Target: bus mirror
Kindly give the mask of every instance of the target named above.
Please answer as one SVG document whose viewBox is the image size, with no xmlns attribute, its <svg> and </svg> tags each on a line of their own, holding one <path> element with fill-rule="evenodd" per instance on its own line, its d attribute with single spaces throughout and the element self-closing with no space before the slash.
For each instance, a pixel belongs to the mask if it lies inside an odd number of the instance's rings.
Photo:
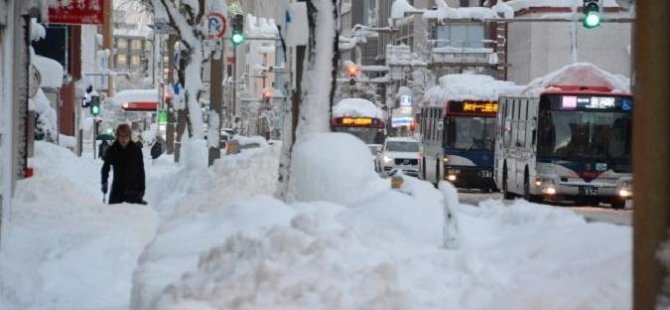
<svg viewBox="0 0 670 310">
<path fill-rule="evenodd" d="M 532 145 L 535 146 L 536 142 L 536 134 L 537 130 L 535 129 L 533 129 L 532 132 Z"/>
</svg>

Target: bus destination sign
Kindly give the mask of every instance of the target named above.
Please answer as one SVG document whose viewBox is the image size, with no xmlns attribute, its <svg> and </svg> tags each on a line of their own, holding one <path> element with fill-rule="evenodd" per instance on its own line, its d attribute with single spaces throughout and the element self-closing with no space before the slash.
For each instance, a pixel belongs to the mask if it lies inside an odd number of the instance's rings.
<svg viewBox="0 0 670 310">
<path fill-rule="evenodd" d="M 569 110 L 577 109 L 594 110 L 611 110 L 620 108 L 625 111 L 629 111 L 632 106 L 632 102 L 631 98 L 607 96 L 576 96 L 566 95 L 561 97 L 560 102 L 560 109 Z"/>
<path fill-rule="evenodd" d="M 493 114 L 497 113 L 498 109 L 498 102 L 478 101 L 453 101 L 449 103 L 449 113 L 484 114 Z"/>
</svg>

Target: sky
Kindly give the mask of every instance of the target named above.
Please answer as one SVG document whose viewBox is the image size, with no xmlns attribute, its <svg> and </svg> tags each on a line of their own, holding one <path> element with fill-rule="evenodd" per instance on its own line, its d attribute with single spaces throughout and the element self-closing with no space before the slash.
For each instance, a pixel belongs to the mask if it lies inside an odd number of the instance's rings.
<svg viewBox="0 0 670 310">
<path fill-rule="evenodd" d="M 489 199 L 477 206 L 455 203 L 453 191 L 436 189 L 429 183 L 408 177 L 402 190 L 391 190 L 388 181 L 375 176 L 367 147 L 361 142 L 342 133 L 326 133 L 305 138 L 294 150 L 303 164 L 294 165 L 294 175 L 289 203 L 274 198 L 280 144 L 272 144 L 225 157 L 208 170 L 196 141 L 187 142 L 188 163 L 176 164 L 164 156 L 153 162 L 146 157 L 148 205 L 104 205 L 99 187 L 100 161 L 93 160 L 90 153 L 78 158 L 65 148 L 38 141 L 32 163 L 36 176 L 19 182 L 10 227 L 5 230 L 0 257 L 0 309 L 494 309 L 628 309 L 631 305 L 632 280 L 631 263 L 632 231 L 630 227 L 588 222 L 568 209 L 532 204 L 519 200 L 507 204 Z M 447 200 L 456 220 L 445 231 L 444 204 Z M 342 152 L 320 161 L 313 155 L 331 154 L 334 148 Z M 449 249 L 444 247 L 445 235 L 455 241 Z"/>
</svg>

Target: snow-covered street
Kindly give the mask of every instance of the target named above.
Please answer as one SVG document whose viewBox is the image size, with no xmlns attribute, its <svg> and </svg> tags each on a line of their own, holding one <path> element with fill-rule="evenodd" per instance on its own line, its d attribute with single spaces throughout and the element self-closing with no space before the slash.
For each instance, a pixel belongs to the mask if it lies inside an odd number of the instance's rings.
<svg viewBox="0 0 670 310">
<path fill-rule="evenodd" d="M 478 206 L 464 204 L 453 206 L 457 220 L 459 246 L 454 249 L 443 249 L 442 194 L 428 183 L 408 177 L 402 192 L 390 189 L 388 181 L 375 177 L 372 164 L 354 167 L 370 171 L 353 175 L 346 162 L 330 164 L 332 169 L 346 170 L 339 174 L 322 173 L 321 184 L 329 182 L 329 177 L 342 178 L 349 174 L 351 182 L 370 182 L 367 188 L 375 192 L 361 193 L 350 187 L 332 188 L 339 196 L 349 191 L 347 203 L 335 202 L 342 198 L 315 193 L 331 201 L 306 201 L 287 204 L 274 198 L 279 145 L 251 149 L 217 162 L 213 169 L 177 166 L 169 157 L 162 157 L 152 164 L 147 160 L 149 205 L 102 205 L 98 188 L 99 162 L 74 156 L 67 150 L 50 144 L 38 143 L 34 160 L 36 176 L 20 182 L 11 223 L 0 253 L 0 309 L 453 309 L 629 309 L 631 304 L 631 228 L 590 222 L 569 210 L 516 201 L 508 206 L 497 200 L 486 200 Z M 367 159 L 369 153 L 362 143 L 345 139 L 339 146 Z M 312 146 L 327 145 L 330 138 L 323 137 Z M 317 186 L 297 183 L 298 187 Z"/>
</svg>

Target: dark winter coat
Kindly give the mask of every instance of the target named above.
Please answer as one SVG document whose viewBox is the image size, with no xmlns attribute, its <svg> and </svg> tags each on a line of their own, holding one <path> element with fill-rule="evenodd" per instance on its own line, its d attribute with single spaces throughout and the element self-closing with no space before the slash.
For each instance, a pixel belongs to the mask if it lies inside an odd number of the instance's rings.
<svg viewBox="0 0 670 310">
<path fill-rule="evenodd" d="M 141 148 L 131 141 L 124 149 L 118 141 L 115 141 L 106 152 L 103 166 L 101 171 L 102 177 L 102 183 L 106 184 L 109 176 L 110 166 L 113 166 L 113 181 L 110 194 L 108 200 L 110 204 L 126 202 L 131 203 L 143 203 L 143 198 L 145 190 L 145 175 L 143 157 Z"/>
</svg>

